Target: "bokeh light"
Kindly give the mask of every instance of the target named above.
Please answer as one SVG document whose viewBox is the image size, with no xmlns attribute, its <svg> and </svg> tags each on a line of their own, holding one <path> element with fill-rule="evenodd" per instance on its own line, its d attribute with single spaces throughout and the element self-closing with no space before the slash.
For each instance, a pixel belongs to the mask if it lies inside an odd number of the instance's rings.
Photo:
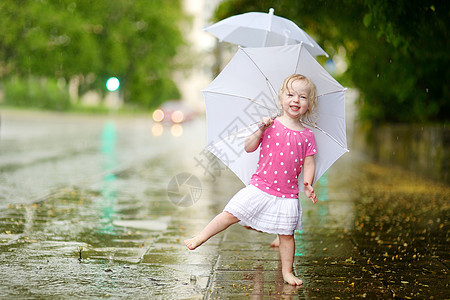
<svg viewBox="0 0 450 300">
<path fill-rule="evenodd" d="M 117 77 L 112 77 L 108 79 L 106 83 L 106 88 L 111 92 L 115 91 L 119 88 L 120 84 L 120 82 Z"/>
<path fill-rule="evenodd" d="M 164 118 L 164 112 L 160 109 L 158 109 L 154 111 L 152 117 L 155 122 L 161 122 Z"/>
<path fill-rule="evenodd" d="M 179 123 L 183 122 L 184 118 L 184 113 L 179 110 L 177 110 L 173 112 L 171 118 L 174 123 Z"/>
</svg>

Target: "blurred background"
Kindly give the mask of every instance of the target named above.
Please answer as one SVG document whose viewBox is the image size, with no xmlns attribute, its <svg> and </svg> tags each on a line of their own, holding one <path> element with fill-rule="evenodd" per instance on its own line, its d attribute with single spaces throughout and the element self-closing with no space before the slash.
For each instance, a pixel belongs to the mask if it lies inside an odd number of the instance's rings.
<svg viewBox="0 0 450 300">
<path fill-rule="evenodd" d="M 448 157 L 443 148 L 433 155 L 437 147 L 448 145 L 449 95 L 449 4 L 445 1 L 413 1 L 380 2 L 375 0 L 347 1 L 240 1 L 236 0 L 220 1 L 185 0 L 155 1 L 74 1 L 66 0 L 44 1 L 21 1 L 5 0 L 0 3 L 0 24 L 3 29 L 0 35 L 0 104 L 2 109 L 25 109 L 102 114 L 115 113 L 149 113 L 156 122 L 182 123 L 205 111 L 201 91 L 226 64 L 237 48 L 233 45 L 219 42 L 212 35 L 202 31 L 204 27 L 232 15 L 253 11 L 267 12 L 269 8 L 274 8 L 276 14 L 292 20 L 314 38 L 330 56 L 317 58 L 343 85 L 350 88 L 347 115 L 351 124 L 348 131 L 361 130 L 368 140 L 361 140 L 377 159 L 394 160 L 410 168 L 422 170 L 432 177 L 448 179 Z M 160 133 L 162 128 L 156 127 L 152 133 Z M 410 143 L 422 143 L 413 149 Z"/>
</svg>

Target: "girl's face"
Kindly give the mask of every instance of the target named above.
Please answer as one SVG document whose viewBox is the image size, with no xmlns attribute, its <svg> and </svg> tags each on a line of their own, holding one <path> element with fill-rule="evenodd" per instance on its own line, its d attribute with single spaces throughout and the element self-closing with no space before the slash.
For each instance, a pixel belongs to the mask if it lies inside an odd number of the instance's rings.
<svg viewBox="0 0 450 300">
<path fill-rule="evenodd" d="M 297 119 L 308 111 L 308 103 L 310 88 L 307 81 L 303 80 L 295 80 L 288 83 L 288 87 L 281 95 L 280 99 L 280 104 L 284 113 L 288 116 L 292 118 Z"/>
</svg>

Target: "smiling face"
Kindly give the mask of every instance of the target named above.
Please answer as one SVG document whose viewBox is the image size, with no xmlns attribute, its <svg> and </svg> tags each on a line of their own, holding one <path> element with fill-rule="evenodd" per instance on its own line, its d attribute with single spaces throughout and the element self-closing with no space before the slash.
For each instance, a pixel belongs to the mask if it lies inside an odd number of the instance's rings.
<svg viewBox="0 0 450 300">
<path fill-rule="evenodd" d="M 279 98 L 280 104 L 285 115 L 289 117 L 294 119 L 298 119 L 308 111 L 309 106 L 310 86 L 307 80 L 301 79 L 292 79 L 287 82 L 284 88 L 280 91 Z"/>
</svg>

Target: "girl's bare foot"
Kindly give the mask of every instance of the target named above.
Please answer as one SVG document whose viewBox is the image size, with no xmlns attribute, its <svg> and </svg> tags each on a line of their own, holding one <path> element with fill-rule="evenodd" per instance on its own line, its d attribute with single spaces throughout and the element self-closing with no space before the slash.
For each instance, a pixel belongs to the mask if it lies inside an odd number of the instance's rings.
<svg viewBox="0 0 450 300">
<path fill-rule="evenodd" d="M 194 250 L 204 242 L 199 238 L 197 237 L 193 237 L 193 238 L 185 240 L 184 239 L 184 244 L 186 245 L 189 250 Z"/>
<path fill-rule="evenodd" d="M 302 280 L 298 278 L 292 273 L 285 273 L 287 274 L 283 274 L 283 278 L 285 282 L 291 285 L 302 285 Z"/>
<path fill-rule="evenodd" d="M 275 240 L 271 243 L 270 244 L 271 247 L 279 247 L 280 241 L 279 242 L 279 237 L 277 236 Z"/>
</svg>

